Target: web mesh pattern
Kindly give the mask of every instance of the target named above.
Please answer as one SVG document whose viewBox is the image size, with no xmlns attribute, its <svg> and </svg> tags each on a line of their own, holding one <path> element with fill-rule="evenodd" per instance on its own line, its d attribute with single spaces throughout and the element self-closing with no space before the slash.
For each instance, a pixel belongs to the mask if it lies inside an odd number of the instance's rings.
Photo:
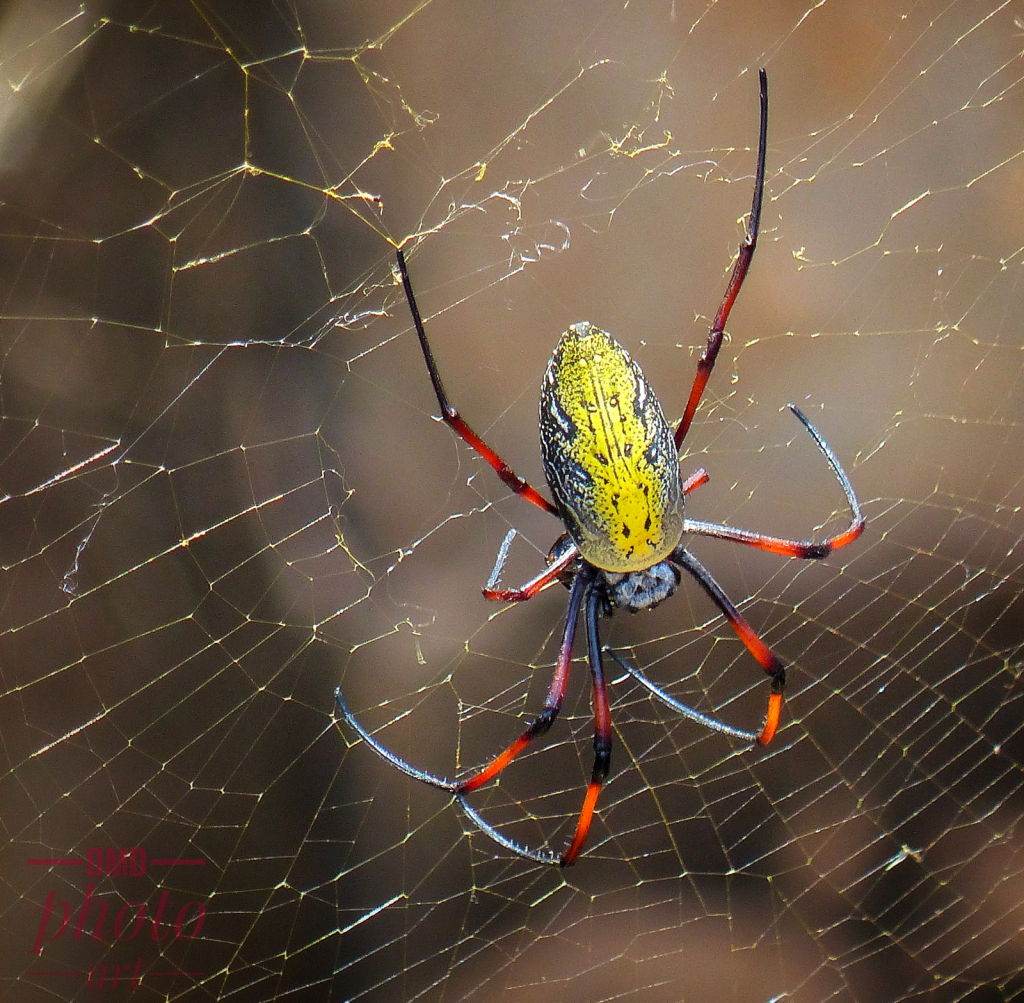
<svg viewBox="0 0 1024 1003">
<path fill-rule="evenodd" d="M 10 3 L 0 27 L 3 174 L 0 237 L 0 824 L 4 830 L 0 970 L 5 1000 L 46 1001 L 134 989 L 136 999 L 469 1000 L 1001 1001 L 1024 992 L 1021 726 L 1024 353 L 1020 202 L 1024 141 L 1024 25 L 1013 3 L 751 5 L 735 1 L 488 5 L 454 2 L 247 5 Z M 509 584 L 536 574 L 560 526 L 516 498 L 440 423 L 392 262 L 402 241 L 446 386 L 461 412 L 524 477 L 542 485 L 535 413 L 540 376 L 560 331 L 584 318 L 611 332 L 643 366 L 671 421 L 678 418 L 751 201 L 760 64 L 770 73 L 771 117 L 762 240 L 681 464 L 712 476 L 688 501 L 689 516 L 800 538 L 835 531 L 846 520 L 842 493 L 785 404 L 803 407 L 848 469 L 869 521 L 862 539 L 817 565 L 710 540 L 692 548 L 790 670 L 782 730 L 760 751 L 679 718 L 626 676 L 612 684 L 613 765 L 584 854 L 572 870 L 540 867 L 502 852 L 441 793 L 402 777 L 333 716 L 335 685 L 379 741 L 434 774 L 460 777 L 506 745 L 543 703 L 567 601 L 558 587 L 515 609 L 485 602 L 479 593 L 510 526 Z M 679 699 L 746 729 L 758 727 L 768 683 L 699 589 L 687 586 L 652 613 L 603 622 L 605 639 Z M 559 723 L 471 803 L 512 839 L 559 850 L 571 834 L 593 757 L 589 686 L 581 641 Z"/>
</svg>

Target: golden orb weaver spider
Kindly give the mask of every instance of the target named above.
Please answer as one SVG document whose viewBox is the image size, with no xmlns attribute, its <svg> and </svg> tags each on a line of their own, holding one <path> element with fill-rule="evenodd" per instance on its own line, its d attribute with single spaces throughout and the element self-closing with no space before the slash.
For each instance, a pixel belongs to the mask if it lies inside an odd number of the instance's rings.
<svg viewBox="0 0 1024 1003">
<path fill-rule="evenodd" d="M 518 589 L 496 588 L 515 530 L 506 535 L 483 595 L 490 600 L 525 602 L 559 579 L 570 591 L 561 644 L 543 710 L 505 750 L 466 779 L 454 783 L 418 769 L 380 744 L 350 711 L 338 686 L 334 695 L 342 716 L 369 746 L 408 776 L 451 793 L 476 825 L 498 843 L 523 858 L 566 867 L 575 862 L 588 835 L 600 789 L 610 770 L 611 718 L 601 655 L 604 650 L 655 697 L 677 712 L 712 729 L 751 743 L 769 744 L 779 727 L 786 669 L 742 617 L 707 570 L 684 548 L 685 535 L 695 534 L 733 541 L 788 557 L 817 560 L 858 538 L 866 525 L 851 484 L 829 445 L 798 408 L 789 406 L 816 443 L 842 487 L 852 514 L 847 530 L 820 543 L 784 539 L 683 517 L 684 497 L 709 479 L 703 468 L 682 481 L 677 457 L 721 348 L 726 321 L 748 271 L 757 241 L 764 185 L 768 104 L 766 71 L 761 68 L 759 150 L 750 220 L 723 299 L 715 318 L 681 419 L 673 434 L 656 396 L 639 367 L 611 336 L 587 322 L 575 323 L 562 335 L 549 362 L 541 387 L 540 428 L 543 469 L 555 503 L 548 501 L 520 477 L 466 423 L 445 393 L 416 302 L 402 249 L 397 250 L 398 270 L 443 421 L 482 457 L 513 492 L 560 519 L 567 530 L 550 549 L 547 569 Z M 765 721 L 759 733 L 735 728 L 676 701 L 615 652 L 601 647 L 597 616 L 622 608 L 635 611 L 652 608 L 673 594 L 680 583 L 682 568 L 696 579 L 771 679 Z M 561 855 L 521 846 L 490 825 L 465 798 L 493 778 L 557 719 L 566 691 L 580 609 L 584 610 L 593 694 L 595 760 L 573 839 Z"/>
</svg>

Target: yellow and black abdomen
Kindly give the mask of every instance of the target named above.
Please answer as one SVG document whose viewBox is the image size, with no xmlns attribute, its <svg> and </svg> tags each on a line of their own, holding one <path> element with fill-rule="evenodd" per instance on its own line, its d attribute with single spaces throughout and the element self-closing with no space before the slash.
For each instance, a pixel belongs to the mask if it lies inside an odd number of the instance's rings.
<svg viewBox="0 0 1024 1003">
<path fill-rule="evenodd" d="M 571 326 L 561 337 L 547 367 L 540 398 L 540 433 L 543 465 L 546 479 L 567 529 L 584 559 L 604 571 L 623 572 L 645 570 L 668 556 L 681 540 L 683 529 L 683 500 L 676 447 L 659 402 L 640 368 L 610 335 L 585 321 Z"/>
</svg>

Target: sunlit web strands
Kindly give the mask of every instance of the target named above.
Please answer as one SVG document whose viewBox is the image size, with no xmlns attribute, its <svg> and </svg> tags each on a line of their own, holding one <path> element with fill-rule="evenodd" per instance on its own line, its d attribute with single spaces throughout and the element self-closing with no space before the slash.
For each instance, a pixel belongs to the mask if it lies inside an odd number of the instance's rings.
<svg viewBox="0 0 1024 1003">
<path fill-rule="evenodd" d="M 815 1003 L 1016 1003 L 1023 990 L 1024 660 L 1021 175 L 1024 12 L 1013 2 L 765 5 L 593 0 L 516 5 L 516 18 L 466 16 L 465 4 L 278 4 L 257 24 L 246 4 L 6 4 L 1 26 L 9 85 L 0 127 L 5 149 L 1 508 L 5 618 L 0 640 L 7 997 L 24 1003 L 127 996 L 132 975 L 164 998 L 441 1003 L 777 1001 Z M 755 164 L 757 56 L 767 51 L 780 113 L 770 144 L 759 247 L 684 446 L 683 477 L 703 462 L 715 484 L 686 499 L 689 525 L 728 523 L 842 543 L 851 535 L 837 483 L 781 406 L 794 396 L 846 464 L 871 530 L 825 563 L 795 565 L 732 543 L 685 539 L 784 663 L 789 679 L 778 737 L 764 750 L 690 720 L 604 657 L 615 729 L 611 771 L 574 873 L 549 865 L 571 840 L 592 769 L 582 630 L 560 720 L 498 778 L 462 800 L 401 774 L 332 709 L 335 684 L 379 744 L 457 781 L 491 758 L 540 711 L 560 637 L 572 551 L 534 611 L 502 608 L 473 597 L 511 524 L 504 595 L 538 572 L 560 524 L 538 525 L 482 457 L 423 413 L 430 394 L 402 293 L 383 264 L 397 226 L 417 231 L 404 245 L 442 373 L 473 427 L 501 437 L 519 474 L 536 459 L 519 363 L 538 376 L 567 322 L 590 316 L 640 359 L 670 418 L 677 420 L 729 272 Z M 599 621 L 603 638 L 669 698 L 754 734 L 769 684 L 704 591 L 683 571 L 682 592 L 654 614 Z M 136 846 L 148 852 L 146 875 L 86 877 L 85 858 Z M 207 921 L 194 940 L 177 939 L 173 916 L 188 898 L 206 903 Z M 41 956 L 30 948 L 54 894 Z M 149 935 L 164 891 L 170 900 L 156 941 Z M 206 859 L 205 867 L 164 869 L 173 860 Z"/>
</svg>

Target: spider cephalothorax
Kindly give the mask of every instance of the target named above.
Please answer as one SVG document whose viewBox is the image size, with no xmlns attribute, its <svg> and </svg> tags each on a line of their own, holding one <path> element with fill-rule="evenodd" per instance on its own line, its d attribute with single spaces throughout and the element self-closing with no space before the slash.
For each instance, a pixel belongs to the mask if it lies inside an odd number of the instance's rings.
<svg viewBox="0 0 1024 1003">
<path fill-rule="evenodd" d="M 681 576 L 678 566 L 667 559 L 639 571 L 625 572 L 615 572 L 598 569 L 594 585 L 603 588 L 603 613 L 610 617 L 616 608 L 637 612 L 652 609 L 672 595 L 680 584 Z M 576 545 L 569 534 L 565 533 L 558 538 L 548 554 L 547 563 L 550 567 L 570 551 L 574 551 L 575 559 L 557 578 L 566 588 L 570 587 L 583 562 Z"/>
<path fill-rule="evenodd" d="M 789 405 L 822 452 L 843 489 L 852 517 L 847 530 L 822 542 L 790 540 L 684 517 L 684 497 L 708 479 L 703 469 L 681 480 L 678 455 L 721 347 L 726 321 L 747 273 L 756 245 L 764 186 L 768 103 L 766 73 L 759 73 L 761 108 L 758 162 L 749 224 L 724 296 L 713 323 L 679 425 L 671 431 L 655 393 L 638 365 L 611 336 L 588 322 L 575 323 L 559 339 L 542 381 L 540 404 L 541 451 L 545 475 L 555 503 L 549 502 L 509 467 L 464 421 L 446 394 L 419 313 L 402 249 L 397 252 L 399 272 L 425 362 L 445 422 L 484 458 L 512 491 L 561 520 L 566 530 L 550 549 L 546 569 L 519 589 L 496 587 L 514 531 L 507 536 L 484 594 L 489 600 L 527 601 L 557 580 L 569 587 L 568 606 L 553 677 L 542 711 L 501 754 L 462 781 L 449 781 L 417 769 L 381 745 L 349 710 L 338 687 L 335 698 L 342 714 L 368 745 L 407 775 L 453 794 L 478 826 L 501 845 L 528 859 L 565 866 L 574 863 L 588 834 L 600 789 L 610 769 L 611 721 L 598 626 L 599 614 L 650 609 L 673 595 L 685 570 L 706 592 L 771 679 L 765 719 L 759 732 L 741 730 L 679 703 L 613 651 L 610 655 L 656 697 L 684 716 L 740 740 L 768 744 L 779 726 L 785 680 L 784 666 L 746 622 L 710 574 L 683 545 L 687 533 L 725 539 L 788 557 L 821 559 L 860 536 L 865 524 L 850 482 L 824 439 L 798 409 Z M 566 692 L 575 634 L 581 610 L 585 621 L 594 710 L 594 767 L 571 843 L 560 855 L 519 846 L 483 819 L 465 797 L 495 777 L 557 718 Z"/>
<path fill-rule="evenodd" d="M 654 608 L 673 594 L 680 584 L 681 576 L 677 567 L 668 559 L 639 571 L 625 573 L 602 571 L 602 576 L 610 603 L 615 607 L 635 612 Z"/>
</svg>

